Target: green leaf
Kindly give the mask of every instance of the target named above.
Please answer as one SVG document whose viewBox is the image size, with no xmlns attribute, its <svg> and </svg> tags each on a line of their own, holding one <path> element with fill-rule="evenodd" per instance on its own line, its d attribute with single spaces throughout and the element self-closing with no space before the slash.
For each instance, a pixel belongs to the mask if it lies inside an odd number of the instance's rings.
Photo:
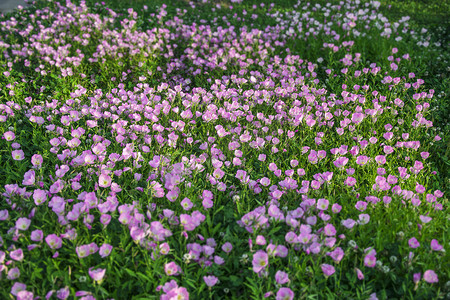
<svg viewBox="0 0 450 300">
<path fill-rule="evenodd" d="M 137 277 L 137 276 L 135 272 L 127 268 L 124 268 L 125 272 L 129 274 L 129 275 L 133 277 Z"/>
</svg>

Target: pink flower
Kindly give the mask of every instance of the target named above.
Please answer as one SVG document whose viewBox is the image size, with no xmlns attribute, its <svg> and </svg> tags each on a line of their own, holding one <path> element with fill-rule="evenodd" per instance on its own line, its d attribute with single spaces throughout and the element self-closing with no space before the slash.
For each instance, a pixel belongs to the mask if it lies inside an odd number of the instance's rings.
<svg viewBox="0 0 450 300">
<path fill-rule="evenodd" d="M 427 270 L 426 272 L 425 270 L 423 277 L 424 281 L 428 282 L 429 283 L 437 283 L 438 281 L 438 277 L 436 273 L 432 270 Z"/>
<path fill-rule="evenodd" d="M 24 185 L 33 185 L 35 182 L 35 171 L 33 170 L 28 170 L 24 175 L 24 179 L 22 183 Z"/>
<path fill-rule="evenodd" d="M 36 205 L 38 206 L 45 202 L 47 199 L 47 195 L 45 190 L 36 189 L 33 193 L 33 198 Z"/>
<path fill-rule="evenodd" d="M 14 280 L 20 277 L 20 270 L 16 267 L 11 269 L 8 272 L 7 279 L 10 280 Z"/>
<path fill-rule="evenodd" d="M 333 213 L 339 213 L 341 211 L 342 207 L 342 206 L 336 203 L 332 205 L 332 209 L 331 207 Z"/>
<path fill-rule="evenodd" d="M 212 287 L 217 283 L 218 279 L 217 277 L 213 276 L 205 276 L 203 277 L 204 281 L 208 287 Z"/>
<path fill-rule="evenodd" d="M 17 293 L 17 300 L 33 300 L 34 295 L 33 293 L 29 291 L 24 290 Z"/>
<path fill-rule="evenodd" d="M 21 218 L 17 219 L 15 227 L 19 230 L 23 230 L 24 231 L 28 229 L 31 223 L 31 220 L 27 218 Z"/>
<path fill-rule="evenodd" d="M 349 177 L 351 176 L 347 177 L 345 181 L 344 180 L 344 184 L 346 184 L 346 185 L 351 187 L 355 185 L 356 183 L 356 179 L 353 177 Z"/>
<path fill-rule="evenodd" d="M 415 191 L 420 194 L 424 193 L 426 190 L 424 186 L 417 183 L 416 186 Z"/>
<path fill-rule="evenodd" d="M 47 236 L 45 240 L 51 249 L 58 249 L 62 247 L 62 239 L 55 234 L 51 234 Z"/>
<path fill-rule="evenodd" d="M 362 113 L 354 113 L 353 115 L 352 113 L 352 117 L 351 121 L 355 124 L 357 124 L 361 123 L 364 118 L 364 114 Z"/>
<path fill-rule="evenodd" d="M 275 277 L 276 282 L 281 285 L 290 282 L 289 277 L 287 273 L 279 270 L 279 271 L 276 272 Z"/>
<path fill-rule="evenodd" d="M 7 209 L 3 210 L 0 210 L 0 221 L 3 221 L 8 219 L 9 215 L 9 213 Z"/>
<path fill-rule="evenodd" d="M 376 259 L 375 255 L 374 255 L 370 253 L 366 255 L 364 259 L 364 265 L 368 267 L 375 267 L 376 263 Z"/>
<path fill-rule="evenodd" d="M 175 262 L 171 262 L 164 265 L 166 266 L 164 268 L 166 275 L 171 276 L 176 276 L 180 274 L 181 270 L 181 269 Z"/>
<path fill-rule="evenodd" d="M 211 191 L 207 190 L 203 190 L 202 197 L 203 199 L 207 199 L 211 200 L 213 199 L 213 195 Z"/>
<path fill-rule="evenodd" d="M 317 208 L 320 210 L 327 210 L 327 209 L 329 205 L 329 201 L 326 199 L 322 198 L 317 200 Z"/>
<path fill-rule="evenodd" d="M 283 287 L 279 289 L 276 296 L 276 300 L 290 300 L 294 299 L 295 294 L 294 293 L 290 288 Z"/>
<path fill-rule="evenodd" d="M 42 230 L 35 230 L 31 232 L 31 240 L 37 242 L 38 242 L 42 241 L 43 237 L 43 233 Z"/>
<path fill-rule="evenodd" d="M 90 267 L 88 272 L 90 276 L 95 282 L 100 283 L 102 281 L 106 271 L 106 269 L 100 269 L 91 270 L 94 268 Z"/>
<path fill-rule="evenodd" d="M 421 273 L 420 272 L 418 273 L 414 273 L 413 276 L 413 281 L 416 285 L 420 280 L 421 278 Z"/>
<path fill-rule="evenodd" d="M 322 263 L 321 268 L 325 276 L 328 277 L 334 274 L 335 272 L 335 268 L 331 265 L 327 264 L 323 264 Z"/>
<path fill-rule="evenodd" d="M 15 296 L 17 296 L 20 291 L 25 291 L 26 287 L 26 284 L 21 283 L 19 282 L 15 282 L 11 289 L 11 294 Z"/>
<path fill-rule="evenodd" d="M 21 150 L 14 150 L 10 153 L 12 154 L 12 158 L 17 161 L 20 161 L 24 159 L 24 152 Z"/>
<path fill-rule="evenodd" d="M 355 268 L 357 275 L 357 277 L 359 280 L 363 280 L 364 279 L 364 275 L 360 269 L 356 268 Z"/>
<path fill-rule="evenodd" d="M 253 271 L 256 273 L 258 273 L 265 268 L 268 264 L 268 254 L 265 252 L 261 250 L 258 250 L 253 256 L 252 265 L 253 263 Z"/>
<path fill-rule="evenodd" d="M 10 257 L 14 260 L 18 261 L 22 261 L 24 258 L 23 252 L 22 249 L 18 248 L 20 249 L 15 250 L 10 252 Z"/>
<path fill-rule="evenodd" d="M 375 157 L 375 160 L 378 164 L 383 165 L 386 163 L 386 159 L 385 156 L 381 155 L 379 155 Z"/>
<path fill-rule="evenodd" d="M 347 220 L 342 220 L 341 223 L 343 226 L 349 229 L 353 228 L 356 223 L 357 222 L 352 219 L 345 219 Z"/>
<path fill-rule="evenodd" d="M 333 162 L 336 167 L 338 168 L 342 168 L 348 163 L 349 159 L 346 157 L 340 157 L 338 158 Z"/>
<path fill-rule="evenodd" d="M 432 218 L 428 216 L 421 215 L 419 216 L 420 220 L 424 223 L 427 223 L 431 221 L 432 219 Z"/>
<path fill-rule="evenodd" d="M 112 181 L 111 177 L 106 174 L 104 174 L 102 173 L 99 177 L 99 186 L 105 188 L 109 187 L 111 185 L 111 181 Z"/>
<path fill-rule="evenodd" d="M 203 199 L 202 204 L 205 209 L 209 209 L 209 208 L 213 207 L 213 201 L 210 199 Z"/>
<path fill-rule="evenodd" d="M 227 253 L 230 253 L 233 248 L 232 244 L 230 242 L 226 242 L 222 247 L 222 249 L 225 253 L 229 254 Z"/>
<path fill-rule="evenodd" d="M 264 245 L 266 244 L 266 240 L 264 236 L 260 235 L 258 235 L 256 239 L 256 244 L 259 245 Z"/>
<path fill-rule="evenodd" d="M 8 131 L 4 133 L 4 137 L 6 141 L 12 141 L 15 139 L 15 135 L 14 132 L 10 131 Z"/>
<path fill-rule="evenodd" d="M 334 236 L 336 235 L 336 231 L 335 227 L 331 224 L 327 224 L 324 228 L 324 234 L 327 236 Z"/>
<path fill-rule="evenodd" d="M 363 225 L 368 224 L 368 223 L 370 220 L 370 215 L 366 214 L 360 214 L 359 217 L 359 222 L 358 220 L 359 225 Z"/>
<path fill-rule="evenodd" d="M 435 239 L 434 238 L 431 242 L 431 249 L 435 251 L 441 251 L 443 248 L 443 246 L 439 244 L 439 242 Z"/>
<path fill-rule="evenodd" d="M 420 247 L 420 243 L 418 241 L 414 236 L 413 238 L 409 239 L 408 244 L 411 248 L 416 248 Z"/>
<path fill-rule="evenodd" d="M 56 293 L 56 297 L 61 300 L 67 299 L 69 297 L 70 293 L 69 287 L 68 286 L 64 286 L 66 287 L 59 289 Z"/>
<path fill-rule="evenodd" d="M 78 247 L 76 247 L 76 252 L 79 258 L 83 258 L 89 256 L 90 252 L 89 254 L 89 245 L 82 245 Z"/>
<path fill-rule="evenodd" d="M 188 198 L 184 198 L 181 202 L 182 203 L 180 203 L 184 210 L 188 211 L 189 210 L 193 207 L 193 205 L 192 201 Z"/>
<path fill-rule="evenodd" d="M 114 247 L 110 245 L 105 243 L 105 244 L 102 245 L 99 250 L 99 255 L 103 258 L 104 258 L 110 255 L 113 248 Z"/>
<path fill-rule="evenodd" d="M 342 259 L 343 258 L 345 253 L 341 247 L 337 247 L 336 249 L 332 251 L 327 253 L 335 262 L 339 263 Z"/>
</svg>

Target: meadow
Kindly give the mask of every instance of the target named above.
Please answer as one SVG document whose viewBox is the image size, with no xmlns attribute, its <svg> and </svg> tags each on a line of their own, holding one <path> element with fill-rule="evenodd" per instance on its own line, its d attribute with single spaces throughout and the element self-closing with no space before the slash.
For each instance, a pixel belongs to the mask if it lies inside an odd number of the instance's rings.
<svg viewBox="0 0 450 300">
<path fill-rule="evenodd" d="M 450 299 L 450 241 L 448 195 L 450 191 L 449 54 L 448 13 L 450 6 L 446 1 L 297 1 L 213 0 L 191 1 L 65 1 L 40 1 L 0 17 L 0 249 L 0 299 L 10 299 L 442 299 Z"/>
</svg>

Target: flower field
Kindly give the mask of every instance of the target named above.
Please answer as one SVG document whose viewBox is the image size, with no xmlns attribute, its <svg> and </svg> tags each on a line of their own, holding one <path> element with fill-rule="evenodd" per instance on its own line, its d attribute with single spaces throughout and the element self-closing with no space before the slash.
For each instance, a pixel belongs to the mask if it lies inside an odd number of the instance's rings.
<svg viewBox="0 0 450 300">
<path fill-rule="evenodd" d="M 406 15 L 395 15 L 385 1 L 281 1 L 274 3 L 250 0 L 156 1 L 64 1 L 39 1 L 0 18 L 0 267 L 0 299 L 445 299 L 450 296 L 450 246 L 448 198 L 449 186 L 449 42 L 441 26 L 429 31 Z"/>
</svg>

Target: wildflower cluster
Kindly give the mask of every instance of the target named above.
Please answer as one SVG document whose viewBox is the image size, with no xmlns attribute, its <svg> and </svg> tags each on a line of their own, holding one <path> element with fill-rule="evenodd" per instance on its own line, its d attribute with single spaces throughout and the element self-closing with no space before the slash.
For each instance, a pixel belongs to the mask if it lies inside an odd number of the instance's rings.
<svg viewBox="0 0 450 300">
<path fill-rule="evenodd" d="M 1 171 L 0 232 L 0 295 L 19 299 L 80 297 L 84 299 L 106 298 L 123 299 L 157 294 L 160 299 L 244 298 L 250 295 L 256 298 L 297 299 L 305 293 L 304 287 L 311 285 L 310 294 L 342 286 L 350 294 L 362 293 L 375 299 L 382 290 L 385 297 L 394 297 L 401 285 L 421 296 L 438 294 L 448 280 L 445 208 L 447 201 L 429 161 L 431 144 L 442 140 L 434 127 L 431 112 L 435 91 L 413 72 L 413 58 L 401 44 L 412 36 L 407 17 L 392 23 L 379 12 L 380 1 L 342 1 L 338 4 L 295 4 L 292 10 L 284 13 L 273 4 L 256 4 L 247 9 L 235 9 L 242 1 L 225 4 L 202 3 L 214 13 L 211 20 L 194 20 L 186 8 L 169 13 L 166 6 L 117 12 L 99 4 L 92 7 L 68 1 L 40 9 L 29 7 L 29 16 L 2 18 L 0 36 L 0 125 Z M 387 44 L 382 61 L 371 62 L 360 46 L 378 39 Z M 439 47 L 414 35 L 417 47 Z M 251 22 L 251 26 L 233 27 L 234 20 Z M 315 58 L 305 52 L 309 43 L 316 48 Z M 261 17 L 277 24 L 262 26 Z"/>
</svg>

